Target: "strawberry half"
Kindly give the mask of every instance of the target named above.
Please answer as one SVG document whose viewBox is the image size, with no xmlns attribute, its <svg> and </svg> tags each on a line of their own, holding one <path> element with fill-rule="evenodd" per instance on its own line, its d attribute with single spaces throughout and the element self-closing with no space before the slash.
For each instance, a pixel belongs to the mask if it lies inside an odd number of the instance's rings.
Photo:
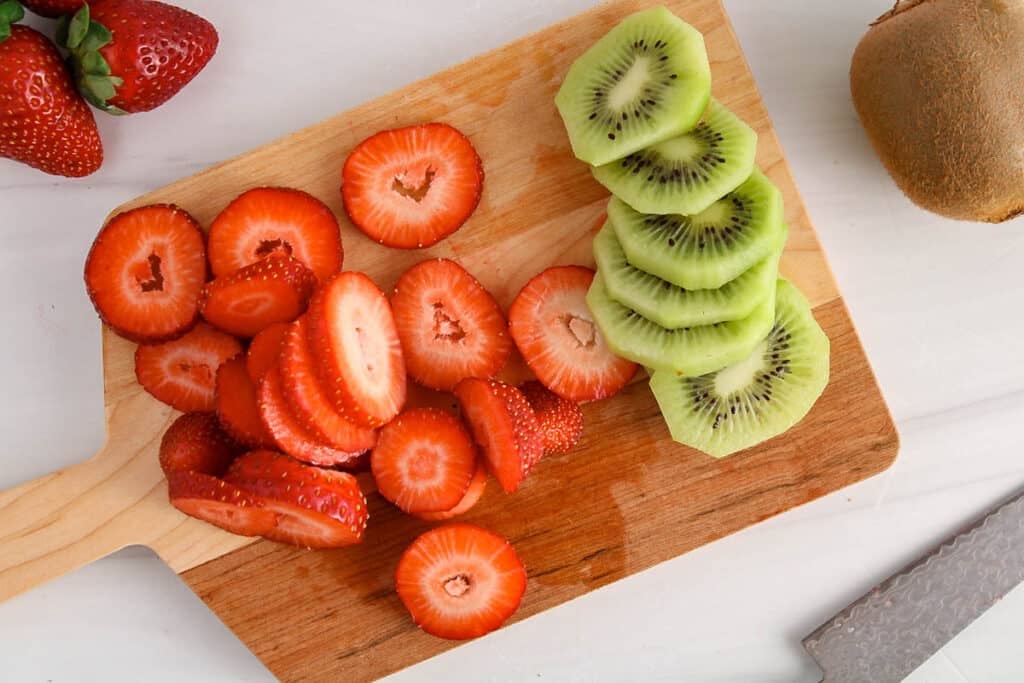
<svg viewBox="0 0 1024 683">
<path fill-rule="evenodd" d="M 266 508 L 259 497 L 221 479 L 195 471 L 178 471 L 168 474 L 168 492 L 170 501 L 173 506 L 188 515 L 219 527 L 234 534 L 245 536 L 258 536 L 272 533 L 276 525 L 276 516 L 272 510 Z"/>
<path fill-rule="evenodd" d="M 485 491 L 488 476 L 486 466 L 478 462 L 475 469 L 474 474 L 465 493 L 459 503 L 451 509 L 440 512 L 423 512 L 415 513 L 415 516 L 428 521 L 445 521 L 466 513 L 477 504 Z"/>
<path fill-rule="evenodd" d="M 476 451 L 471 436 L 458 418 L 447 412 L 431 408 L 413 408 L 403 412 L 381 430 L 378 443 L 371 455 L 371 468 L 380 494 L 402 510 L 409 513 L 445 511 L 457 506 L 466 493 L 476 467 Z"/>
<path fill-rule="evenodd" d="M 321 386 L 307 338 L 307 319 L 303 317 L 290 325 L 279 355 L 283 395 L 292 412 L 308 433 L 335 449 L 352 453 L 362 452 L 374 447 L 377 441 L 377 434 L 375 430 L 355 425 L 337 412 Z"/>
<path fill-rule="evenodd" d="M 395 576 L 396 591 L 418 627 L 435 636 L 451 639 L 467 639 L 481 636 L 501 626 L 518 608 L 526 588 L 527 572 L 512 546 L 502 537 L 478 526 L 462 523 L 453 523 L 425 532 L 408 547 L 399 561 Z"/>
<path fill-rule="evenodd" d="M 317 292 L 310 307 L 308 338 L 311 342 L 323 387 L 339 412 L 349 420 L 361 426 L 375 428 L 387 423 L 401 410 L 406 398 L 406 374 L 401 346 L 388 300 L 376 285 L 364 274 L 350 271 L 339 274 Z"/>
<path fill-rule="evenodd" d="M 274 254 L 292 256 L 312 270 L 322 283 L 341 270 L 343 259 L 342 243 L 337 219 L 331 210 L 317 198 L 299 190 L 269 187 L 249 190 L 236 198 L 215 218 L 209 229 L 208 245 L 210 265 L 215 275 L 222 276 Z"/>
<path fill-rule="evenodd" d="M 285 455 L 268 451 L 254 451 L 237 458 L 225 476 L 225 480 L 259 497 L 265 507 L 276 514 L 277 526 L 261 535 L 271 540 L 307 548 L 334 548 L 358 543 L 362 540 L 368 520 L 366 501 L 355 478 L 351 474 L 321 469 L 303 464 Z"/>
<path fill-rule="evenodd" d="M 277 364 L 285 335 L 289 329 L 289 323 L 282 322 L 269 325 L 253 337 L 246 354 L 246 366 L 250 377 L 254 383 L 258 383 L 265 373 Z"/>
<path fill-rule="evenodd" d="M 573 449 L 582 437 L 584 422 L 583 414 L 579 404 L 559 396 L 545 387 L 540 382 L 534 381 L 524 384 L 520 388 L 537 417 L 545 454 L 563 454 Z"/>
<path fill-rule="evenodd" d="M 176 471 L 193 471 L 214 476 L 222 475 L 235 457 L 245 450 L 222 429 L 215 412 L 195 412 L 182 415 L 175 420 L 163 435 L 159 451 L 159 461 L 162 469 L 167 476 Z"/>
<path fill-rule="evenodd" d="M 182 412 L 210 411 L 214 409 L 215 379 L 222 363 L 241 353 L 242 347 L 238 340 L 202 322 L 178 339 L 160 344 L 138 346 L 135 355 L 136 379 L 144 389 L 159 400 Z"/>
<path fill-rule="evenodd" d="M 387 246 L 410 249 L 431 246 L 460 228 L 474 211 L 480 199 L 484 174 L 480 159 L 469 140 L 455 128 L 440 122 L 379 132 L 354 148 L 344 164 L 342 191 L 345 209 L 352 222 L 371 239 Z"/>
<path fill-rule="evenodd" d="M 467 377 L 490 378 L 500 370 L 508 359 L 513 347 L 504 316 L 496 301 L 473 276 L 455 262 L 445 259 L 434 259 L 419 263 L 408 270 L 398 280 L 391 303 L 407 369 L 411 377 L 426 387 L 450 392 L 458 382 Z"/>
<path fill-rule="evenodd" d="M 251 448 L 259 448 L 272 447 L 274 440 L 262 423 L 258 401 L 257 388 L 248 375 L 244 356 L 239 355 L 221 365 L 216 374 L 215 408 L 219 420 L 225 431 L 238 441 Z"/>
<path fill-rule="evenodd" d="M 544 385 L 559 396 L 577 402 L 607 398 L 621 390 L 636 374 L 637 365 L 612 353 L 600 333 L 585 302 L 585 298 L 595 272 L 581 266 L 560 266 L 547 269 L 529 281 L 517 295 L 509 310 L 510 332 L 525 361 Z"/>
<path fill-rule="evenodd" d="M 219 328 L 240 337 L 252 337 L 271 324 L 292 321 L 305 311 L 316 283 L 316 275 L 298 260 L 291 257 L 278 255 L 246 266 L 228 275 L 218 277 L 203 288 L 200 300 L 200 312 L 207 321 Z"/>
<path fill-rule="evenodd" d="M 98 233 L 87 257 L 84 274 L 87 291 L 101 319 L 121 336 L 140 343 L 154 343 L 175 338 L 190 329 L 198 319 L 198 299 L 207 275 L 203 235 L 196 221 L 182 209 L 169 205 L 153 205 L 121 213 L 110 220 Z"/>
<path fill-rule="evenodd" d="M 543 448 L 537 420 L 528 402 L 519 389 L 501 382 L 469 378 L 459 383 L 454 392 L 460 403 L 463 415 L 467 421 L 492 473 L 506 492 L 511 493 L 517 489 L 525 476 L 543 455 Z"/>
</svg>

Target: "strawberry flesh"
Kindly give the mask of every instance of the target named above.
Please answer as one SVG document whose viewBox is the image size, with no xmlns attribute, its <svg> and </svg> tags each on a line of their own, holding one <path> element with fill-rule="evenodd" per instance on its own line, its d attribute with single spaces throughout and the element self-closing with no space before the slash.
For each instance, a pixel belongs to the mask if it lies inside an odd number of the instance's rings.
<svg viewBox="0 0 1024 683">
<path fill-rule="evenodd" d="M 215 405 L 215 380 L 220 366 L 227 360 L 241 353 L 242 347 L 237 339 L 206 324 L 200 323 L 182 337 L 162 344 L 138 346 L 135 355 L 136 377 L 140 385 L 149 393 L 159 400 L 182 412 L 212 411 Z"/>
<path fill-rule="evenodd" d="M 167 476 L 176 471 L 192 471 L 215 476 L 222 475 L 236 456 L 243 452 L 243 448 L 222 429 L 215 412 L 195 412 L 181 415 L 171 425 L 163 435 L 159 451 L 159 461 L 162 469 Z"/>
<path fill-rule="evenodd" d="M 200 300 L 200 312 L 207 321 L 219 328 L 237 336 L 251 337 L 275 323 L 292 321 L 305 311 L 316 283 L 316 276 L 298 260 L 287 256 L 275 256 L 243 267 L 231 274 L 219 277 L 204 286 Z"/>
<path fill-rule="evenodd" d="M 246 354 L 246 367 L 249 375 L 254 383 L 258 383 L 265 373 L 277 364 L 281 352 L 282 344 L 289 327 L 289 323 L 275 323 L 268 326 L 253 337 Z"/>
<path fill-rule="evenodd" d="M 583 414 L 579 404 L 561 397 L 547 389 L 540 382 L 534 381 L 524 384 L 520 388 L 537 417 L 545 454 L 562 454 L 571 451 L 582 437 L 584 422 Z"/>
<path fill-rule="evenodd" d="M 258 496 L 213 476 L 193 471 L 177 471 L 168 474 L 168 493 L 171 504 L 185 514 L 209 523 L 235 534 L 245 536 L 254 536 L 272 534 L 276 526 L 276 515 L 272 510 L 265 507 L 264 502 Z"/>
<path fill-rule="evenodd" d="M 261 419 L 256 385 L 252 381 L 247 371 L 244 356 L 239 355 L 220 366 L 216 374 L 215 407 L 218 418 L 225 431 L 238 441 L 251 448 L 268 448 L 274 445 L 274 439 L 265 427 Z"/>
<path fill-rule="evenodd" d="M 415 513 L 415 516 L 428 521 L 445 521 L 466 513 L 477 504 L 485 491 L 488 476 L 486 466 L 482 463 L 478 462 L 475 468 L 473 476 L 463 497 L 457 505 L 447 510 L 440 512 L 423 512 Z"/>
</svg>

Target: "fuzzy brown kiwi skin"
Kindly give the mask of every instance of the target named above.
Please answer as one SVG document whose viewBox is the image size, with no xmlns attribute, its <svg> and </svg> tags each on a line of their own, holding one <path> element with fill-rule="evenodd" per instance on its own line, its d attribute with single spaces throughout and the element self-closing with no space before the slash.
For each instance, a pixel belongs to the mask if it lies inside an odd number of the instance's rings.
<svg viewBox="0 0 1024 683">
<path fill-rule="evenodd" d="M 998 223 L 1024 213 L 1024 89 L 1020 86 L 1024 65 L 1024 0 L 902 0 L 872 26 L 855 50 L 851 66 L 851 92 L 857 112 L 876 152 L 902 191 L 919 206 L 950 218 Z"/>
</svg>

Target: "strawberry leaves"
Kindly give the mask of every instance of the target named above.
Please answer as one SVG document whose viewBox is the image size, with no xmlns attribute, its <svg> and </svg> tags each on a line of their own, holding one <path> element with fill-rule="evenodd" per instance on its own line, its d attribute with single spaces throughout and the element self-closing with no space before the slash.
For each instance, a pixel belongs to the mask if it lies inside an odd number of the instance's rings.
<svg viewBox="0 0 1024 683">
<path fill-rule="evenodd" d="M 111 32 L 102 24 L 91 19 L 89 7 L 87 3 L 71 17 L 65 16 L 58 21 L 56 41 L 71 52 L 75 78 L 79 91 L 86 100 L 98 108 L 112 114 L 121 115 L 128 113 L 121 109 L 108 103 L 117 93 L 117 88 L 123 84 L 123 79 L 112 74 L 110 66 L 99 50 L 111 43 L 113 39 Z"/>
<path fill-rule="evenodd" d="M 11 24 L 18 22 L 24 17 L 24 10 L 17 0 L 3 0 L 0 4 L 0 43 L 10 37 L 11 33 Z"/>
</svg>

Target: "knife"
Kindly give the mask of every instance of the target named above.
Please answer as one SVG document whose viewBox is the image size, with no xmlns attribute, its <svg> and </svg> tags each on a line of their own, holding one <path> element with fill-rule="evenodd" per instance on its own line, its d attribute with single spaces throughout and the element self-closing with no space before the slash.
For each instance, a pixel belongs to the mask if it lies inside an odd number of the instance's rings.
<svg viewBox="0 0 1024 683">
<path fill-rule="evenodd" d="M 934 551 L 891 577 L 830 619 L 803 640 L 804 647 L 824 671 L 823 683 L 895 683 L 901 681 L 1024 579 L 1024 493 L 1019 493 L 974 524 L 944 543 Z"/>
</svg>

